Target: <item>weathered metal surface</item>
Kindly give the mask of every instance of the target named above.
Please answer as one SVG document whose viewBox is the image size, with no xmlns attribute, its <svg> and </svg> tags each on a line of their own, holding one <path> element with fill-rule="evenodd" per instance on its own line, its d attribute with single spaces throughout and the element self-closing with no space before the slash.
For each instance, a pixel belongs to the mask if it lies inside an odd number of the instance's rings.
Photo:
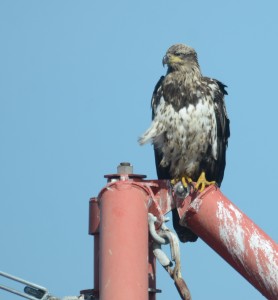
<svg viewBox="0 0 278 300">
<path fill-rule="evenodd" d="M 100 219 L 100 214 L 98 201 L 96 197 L 94 197 L 90 199 L 89 204 L 89 233 L 90 235 L 94 235 L 98 233 L 99 229 Z"/>
<path fill-rule="evenodd" d="M 118 299 L 125 300 L 148 300 L 148 221 L 147 217 L 149 196 L 145 188 L 135 182 L 127 180 L 124 181 L 120 180 L 108 184 L 102 191 L 98 197 L 100 206 L 100 300 Z"/>
<path fill-rule="evenodd" d="M 178 209 L 181 219 L 181 224 L 186 225 L 211 247 L 268 299 L 278 299 L 278 248 L 277 244 L 232 203 L 224 196 L 218 188 L 214 186 L 210 186 L 201 194 L 191 194 L 182 202 L 178 203 L 179 207 Z"/>
<path fill-rule="evenodd" d="M 153 201 L 159 208 L 160 212 L 164 215 L 171 211 L 175 206 L 174 200 L 172 196 L 172 189 L 169 180 L 144 180 L 142 183 L 147 186 L 151 187 L 151 196 L 153 197 Z M 151 204 L 149 211 L 151 213 L 155 212 L 156 209 L 152 206 L 155 204 Z M 157 213 L 153 215 L 157 216 Z M 154 209 L 154 211 L 151 210 Z"/>
<path fill-rule="evenodd" d="M 171 186 L 168 180 L 142 180 L 146 175 L 130 174 L 112 174 L 110 175 L 106 175 L 103 177 L 108 178 L 108 183 L 104 189 L 102 189 L 98 197 L 100 199 L 101 195 L 112 185 L 116 182 L 121 182 L 125 181 L 134 186 L 145 191 L 148 196 L 148 211 L 153 214 L 157 217 L 156 228 L 160 227 L 164 221 L 164 215 L 172 210 L 175 206 L 174 199 L 173 201 Z"/>
<path fill-rule="evenodd" d="M 107 175 L 108 183 L 100 193 L 98 199 L 90 199 L 90 217 L 95 214 L 95 220 L 90 220 L 89 227 L 89 234 L 95 234 L 100 233 L 100 259 L 96 258 L 100 263 L 100 299 L 126 299 L 155 300 L 156 288 L 155 277 L 155 257 L 147 259 L 148 244 L 147 231 L 148 221 L 147 217 L 149 213 L 156 217 L 150 222 L 151 232 L 156 242 L 161 242 L 165 237 L 157 234 L 163 229 L 166 214 L 177 206 L 181 221 L 181 225 L 187 226 L 211 247 L 268 299 L 278 299 L 278 248 L 276 243 L 269 237 L 221 193 L 217 187 L 211 186 L 205 189 L 203 193 L 195 192 L 193 186 L 188 196 L 188 191 L 177 184 L 173 189 L 168 180 L 143 180 L 144 175 L 122 173 Z M 169 259 L 165 258 L 162 250 L 153 248 L 155 242 L 149 241 L 149 246 L 155 250 L 160 260 L 165 262 L 180 294 L 183 299 L 190 299 L 190 294 L 181 276 L 177 276 L 179 268 L 172 269 Z M 124 165 L 118 170 L 126 171 L 130 166 Z M 140 281 L 140 289 L 133 284 Z M 147 295 L 149 290 L 149 299 Z"/>
</svg>

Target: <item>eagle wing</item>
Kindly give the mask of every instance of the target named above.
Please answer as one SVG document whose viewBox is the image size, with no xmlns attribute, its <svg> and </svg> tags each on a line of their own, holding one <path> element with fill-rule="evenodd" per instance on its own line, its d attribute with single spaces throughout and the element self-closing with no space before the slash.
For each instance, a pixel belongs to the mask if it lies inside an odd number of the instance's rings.
<svg viewBox="0 0 278 300">
<path fill-rule="evenodd" d="M 154 146 L 155 160 L 158 179 L 171 179 L 170 172 L 170 166 L 165 167 L 161 166 L 161 162 L 163 157 L 163 155 L 160 150 L 155 147 L 155 144 Z M 163 96 L 162 83 L 165 77 L 166 76 L 161 76 L 154 89 L 151 102 L 152 112 L 152 121 L 154 118 L 156 109 L 160 101 Z"/>
<path fill-rule="evenodd" d="M 224 176 L 224 172 L 226 163 L 226 151 L 228 144 L 228 139 L 230 135 L 230 129 L 229 124 L 230 122 L 228 118 L 225 104 L 224 99 L 224 95 L 228 94 L 225 89 L 227 86 L 217 80 L 206 77 L 203 77 L 204 82 L 208 85 L 216 85 L 217 89 L 214 89 L 213 97 L 215 117 L 216 117 L 217 131 L 217 159 L 210 159 L 209 164 L 206 168 L 207 179 L 212 181 L 213 180 L 217 182 L 218 186 L 220 186 Z"/>
</svg>

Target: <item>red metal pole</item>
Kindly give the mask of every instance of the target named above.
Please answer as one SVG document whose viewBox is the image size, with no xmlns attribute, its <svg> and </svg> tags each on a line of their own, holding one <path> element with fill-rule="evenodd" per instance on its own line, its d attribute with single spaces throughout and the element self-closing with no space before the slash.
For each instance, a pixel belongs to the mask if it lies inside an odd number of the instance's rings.
<svg viewBox="0 0 278 300">
<path fill-rule="evenodd" d="M 99 263 L 100 273 L 100 300 L 109 300 L 113 299 L 118 300 L 148 300 L 148 204 L 149 197 L 144 188 L 130 180 L 125 180 L 123 175 L 121 180 L 110 183 L 103 189 L 99 196 L 100 212 L 100 259 Z"/>
<path fill-rule="evenodd" d="M 183 201 L 178 200 L 178 209 L 181 219 L 181 224 L 185 224 L 211 247 L 245 278 L 268 299 L 278 299 L 278 245 L 267 235 L 242 212 L 224 196 L 218 188 L 210 186 L 200 195 L 190 195 Z"/>
</svg>

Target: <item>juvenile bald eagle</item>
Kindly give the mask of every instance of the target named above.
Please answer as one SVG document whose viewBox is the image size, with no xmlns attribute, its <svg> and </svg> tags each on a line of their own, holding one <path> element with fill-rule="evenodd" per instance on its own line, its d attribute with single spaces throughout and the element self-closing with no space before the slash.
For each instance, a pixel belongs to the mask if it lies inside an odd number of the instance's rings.
<svg viewBox="0 0 278 300">
<path fill-rule="evenodd" d="M 196 182 L 195 188 L 201 191 L 209 184 L 216 184 L 220 186 L 224 175 L 226 150 L 230 133 L 229 128 L 229 121 L 225 107 L 224 96 L 227 92 L 224 84 L 217 80 L 202 76 L 198 62 L 197 55 L 194 49 L 182 44 L 175 44 L 169 48 L 163 59 L 163 65 L 167 64 L 168 68 L 166 76 L 162 76 L 156 85 L 153 94 L 151 103 L 152 109 L 152 122 L 150 127 L 139 139 L 139 144 L 144 144 L 149 141 L 153 143 L 155 156 L 158 179 L 168 179 L 181 180 L 186 187 L 192 181 Z M 180 226 L 178 213 L 174 209 L 173 214 L 174 227 L 182 241 L 195 241 L 198 237 L 188 229 Z"/>
</svg>

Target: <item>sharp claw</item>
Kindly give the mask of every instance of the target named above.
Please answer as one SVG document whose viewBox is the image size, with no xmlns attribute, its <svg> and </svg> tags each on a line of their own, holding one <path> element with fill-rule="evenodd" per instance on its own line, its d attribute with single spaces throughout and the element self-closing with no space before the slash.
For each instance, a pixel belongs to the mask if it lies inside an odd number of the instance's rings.
<svg viewBox="0 0 278 300">
<path fill-rule="evenodd" d="M 186 181 L 185 177 L 182 177 L 181 179 L 183 186 L 187 188 L 188 186 L 187 182 Z"/>
<path fill-rule="evenodd" d="M 217 182 L 213 181 L 207 181 L 206 177 L 205 176 L 205 172 L 202 172 L 197 181 L 196 186 L 195 184 L 195 189 L 201 191 L 199 192 L 203 192 L 206 186 L 215 184 Z"/>
<path fill-rule="evenodd" d="M 206 187 L 207 186 L 216 184 L 216 182 L 214 181 L 207 181 L 206 177 L 205 172 L 201 172 L 201 173 L 197 181 L 195 186 L 195 190 L 200 192 L 201 193 L 203 192 Z M 184 187 L 185 188 L 190 188 L 191 184 L 193 181 L 190 177 L 184 176 L 182 177 L 173 179 L 170 181 L 172 185 L 174 185 L 180 181 Z"/>
</svg>

